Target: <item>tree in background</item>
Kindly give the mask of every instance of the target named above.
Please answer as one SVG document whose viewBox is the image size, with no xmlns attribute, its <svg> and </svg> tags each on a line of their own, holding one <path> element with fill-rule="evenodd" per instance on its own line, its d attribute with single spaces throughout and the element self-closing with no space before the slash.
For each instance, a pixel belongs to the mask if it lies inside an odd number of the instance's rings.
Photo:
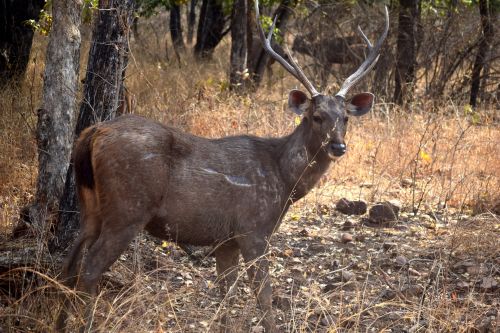
<svg viewBox="0 0 500 333">
<path fill-rule="evenodd" d="M 479 40 L 479 44 L 473 67 L 472 72 L 470 98 L 469 104 L 473 107 L 477 106 L 478 93 L 479 93 L 481 81 L 481 72 L 483 72 L 483 81 L 486 81 L 487 76 L 486 69 L 489 61 L 488 56 L 490 54 L 494 38 L 494 28 L 493 21 L 495 18 L 493 14 L 494 8 L 491 0 L 479 0 L 479 8 L 481 23 L 481 30 Z"/>
<path fill-rule="evenodd" d="M 252 32 L 252 36 L 248 38 L 251 43 L 251 47 L 249 47 L 249 73 L 255 87 L 259 86 L 262 80 L 266 68 L 271 60 L 269 56 L 262 46 L 258 38 L 254 38 L 253 36 L 257 36 L 253 32 L 255 28 L 255 20 L 251 19 L 248 31 Z M 276 18 L 276 29 L 282 32 L 292 13 L 292 10 L 296 4 L 296 0 L 282 0 L 277 8 L 272 15 L 272 19 Z M 275 47 L 278 45 L 273 45 L 273 49 L 280 51 L 281 47 Z M 275 43 L 274 38 L 273 41 Z"/>
<path fill-rule="evenodd" d="M 211 57 L 215 48 L 222 39 L 227 31 L 223 31 L 227 20 L 224 14 L 221 0 L 203 0 L 199 16 L 197 32 L 197 39 L 194 48 L 194 54 L 197 59 L 206 59 Z"/>
<path fill-rule="evenodd" d="M 232 40 L 231 44 L 230 65 L 230 87 L 235 91 L 240 92 L 244 90 L 246 77 L 248 76 L 247 59 L 248 55 L 247 30 L 248 4 L 248 0 L 235 0 L 233 4 L 232 15 L 231 34 Z"/>
<path fill-rule="evenodd" d="M 0 0 L 0 87 L 13 80 L 18 82 L 24 75 L 28 64 L 34 32 L 32 27 L 26 21 L 37 19 L 45 3 L 45 0 Z"/>
<path fill-rule="evenodd" d="M 123 101 L 124 88 L 123 83 L 125 71 L 128 60 L 128 43 L 129 31 L 133 24 L 135 5 L 134 0 L 100 0 L 98 14 L 94 22 L 92 41 L 85 80 L 84 95 L 77 121 L 75 133 L 76 137 L 87 127 L 95 123 L 113 118 Z M 66 174 L 64 192 L 60 204 L 60 212 L 56 232 L 56 236 L 50 247 L 51 251 L 64 249 L 70 244 L 79 225 L 78 207 L 72 165 Z"/>
<path fill-rule="evenodd" d="M 46 220 L 57 210 L 58 203 L 64 188 L 64 180 L 68 167 L 73 139 L 76 110 L 76 98 L 78 90 L 79 61 L 81 40 L 80 35 L 82 0 L 52 0 L 52 25 L 46 55 L 43 92 L 43 105 L 38 111 L 37 135 L 38 157 L 38 167 L 37 188 L 34 202 L 22 210 L 21 214 L 22 220 L 35 226 L 37 230 L 44 230 Z"/>
<path fill-rule="evenodd" d="M 192 44 L 193 37 L 194 33 L 194 28 L 196 20 L 196 10 L 197 0 L 191 0 L 190 2 L 190 6 L 188 14 L 188 19 L 187 42 L 188 44 Z"/>
<path fill-rule="evenodd" d="M 395 80 L 394 102 L 401 105 L 406 101 L 412 99 L 414 87 L 417 64 L 417 33 L 420 16 L 419 0 L 399 0 L 399 10 L 396 63 Z"/>
<path fill-rule="evenodd" d="M 176 53 L 179 57 L 179 53 L 184 51 L 185 47 L 182 30 L 181 19 L 180 6 L 174 2 L 170 9 L 170 18 L 169 25 L 173 46 Z"/>
</svg>

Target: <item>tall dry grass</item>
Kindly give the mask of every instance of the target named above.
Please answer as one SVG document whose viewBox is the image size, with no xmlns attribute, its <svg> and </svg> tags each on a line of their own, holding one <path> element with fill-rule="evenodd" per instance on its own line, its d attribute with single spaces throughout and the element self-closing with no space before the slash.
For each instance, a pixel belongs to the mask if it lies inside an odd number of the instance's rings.
<svg viewBox="0 0 500 333">
<path fill-rule="evenodd" d="M 330 206 L 340 197 L 359 198 L 372 202 L 398 198 L 407 212 L 439 212 L 455 222 L 454 212 L 479 213 L 490 211 L 500 199 L 500 128 L 493 114 L 499 110 L 486 107 L 472 112 L 460 101 L 449 101 L 436 108 L 434 101 L 418 101 L 402 109 L 378 99 L 372 114 L 361 119 L 352 119 L 347 139 L 349 152 L 325 176 L 318 187 L 293 209 L 291 215 L 307 215 L 311 206 Z M 484 313 L 484 307 L 478 305 L 482 299 L 480 291 L 471 291 L 468 300 L 458 302 L 451 295 L 454 289 L 438 278 L 452 265 L 447 257 L 453 250 L 476 257 L 489 251 L 491 255 L 480 260 L 486 261 L 498 254 L 498 219 L 493 218 L 474 225 L 460 225 L 444 236 L 430 235 L 433 242 L 421 244 L 422 248 L 436 254 L 422 270 L 428 269 L 433 282 L 427 289 L 427 300 L 399 298 L 375 302 L 376 296 L 366 290 L 376 274 L 369 265 L 353 290 L 346 291 L 347 281 L 325 295 L 324 286 L 310 279 L 295 288 L 287 289 L 289 274 L 297 274 L 286 259 L 282 267 L 275 265 L 272 272 L 281 303 L 278 316 L 283 329 L 296 332 L 317 331 L 354 331 L 371 329 L 364 319 L 367 314 L 372 315 L 372 329 L 381 330 L 394 324 L 378 324 L 386 317 L 416 331 L 426 327 L 431 331 L 468 331 Z M 227 89 L 228 40 L 217 51 L 213 61 L 198 65 L 187 53 L 180 62 L 165 61 L 158 50 L 164 42 L 160 30 L 155 38 L 131 41 L 132 51 L 125 84 L 136 99 L 134 112 L 206 137 L 246 134 L 265 136 L 279 136 L 292 132 L 296 124 L 295 116 L 286 110 L 287 92 L 298 84 L 280 69 L 275 67 L 275 76 L 263 88 L 244 96 L 236 96 Z M 225 305 L 218 302 L 212 259 L 207 257 L 201 266 L 189 261 L 173 246 L 164 247 L 143 236 L 130 247 L 105 277 L 94 312 L 97 326 L 108 332 L 193 332 L 214 330 L 216 315 Z M 35 189 L 37 164 L 35 139 L 36 109 L 40 104 L 42 83 L 44 43 L 39 36 L 26 81 L 21 87 L 0 92 L 0 238 L 6 240 L 22 206 L 30 200 Z M 60 291 L 65 289 L 56 280 L 59 263 L 55 257 L 32 268 L 19 268 L 1 277 L 9 280 L 10 291 L 1 295 L 0 325 L 7 332 L 50 331 L 60 302 Z M 260 317 L 249 288 L 241 286 L 236 306 L 230 314 L 237 329 L 244 331 L 258 324 Z M 283 252 L 289 239 L 298 232 L 288 217 L 278 235 L 277 252 Z M 479 242 L 485 247 L 480 250 L 470 248 L 470 242 Z M 155 27 L 144 25 L 141 32 L 145 37 Z M 365 258 L 369 261 L 378 258 L 367 251 Z M 425 325 L 419 326 L 421 317 L 431 318 Z M 74 328 L 82 318 L 73 318 L 71 322 Z M 78 298 L 75 294 L 66 290 L 66 297 Z M 336 275 L 340 272 L 332 268 L 328 274 Z M 478 235 L 479 239 L 472 240 L 470 235 Z"/>
</svg>

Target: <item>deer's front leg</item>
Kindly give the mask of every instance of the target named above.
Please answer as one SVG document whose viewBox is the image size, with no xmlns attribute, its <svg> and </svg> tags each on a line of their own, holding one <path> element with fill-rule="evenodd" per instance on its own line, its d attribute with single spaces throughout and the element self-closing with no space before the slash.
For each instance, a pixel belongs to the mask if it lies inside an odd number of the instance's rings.
<svg viewBox="0 0 500 333">
<path fill-rule="evenodd" d="M 272 308 L 272 291 L 271 282 L 269 274 L 269 262 L 267 258 L 267 251 L 268 245 L 266 239 L 256 238 L 244 238 L 240 243 L 240 249 L 247 266 L 247 272 L 258 301 L 258 303 L 263 313 L 263 318 L 262 322 L 266 333 L 277 331 L 274 315 Z"/>
</svg>

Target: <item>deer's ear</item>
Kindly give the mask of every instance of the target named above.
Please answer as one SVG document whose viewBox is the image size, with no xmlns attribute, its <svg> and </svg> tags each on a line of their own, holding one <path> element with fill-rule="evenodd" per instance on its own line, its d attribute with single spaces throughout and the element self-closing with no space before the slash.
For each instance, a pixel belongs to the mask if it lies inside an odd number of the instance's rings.
<svg viewBox="0 0 500 333">
<path fill-rule="evenodd" d="M 360 116 L 364 115 L 369 112 L 372 107 L 374 100 L 374 95 L 370 93 L 366 92 L 362 93 L 356 95 L 351 99 L 347 105 L 347 113 L 352 116 Z"/>
<path fill-rule="evenodd" d="M 289 109 L 295 113 L 299 115 L 302 115 L 307 109 L 309 105 L 309 100 L 306 94 L 303 92 L 299 90 L 292 90 L 289 94 L 288 103 Z"/>
</svg>

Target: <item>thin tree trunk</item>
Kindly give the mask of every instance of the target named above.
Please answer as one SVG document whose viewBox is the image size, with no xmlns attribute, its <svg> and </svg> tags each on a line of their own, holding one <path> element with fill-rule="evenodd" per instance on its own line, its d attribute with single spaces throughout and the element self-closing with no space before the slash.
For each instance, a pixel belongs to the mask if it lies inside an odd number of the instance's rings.
<svg viewBox="0 0 500 333">
<path fill-rule="evenodd" d="M 26 222 L 30 223 L 39 230 L 43 230 L 47 220 L 56 211 L 64 186 L 64 182 L 69 163 L 72 144 L 76 110 L 76 99 L 78 87 L 79 62 L 81 38 L 80 33 L 81 13 L 83 2 L 79 0 L 53 0 L 52 7 L 53 22 L 46 54 L 42 106 L 38 111 L 37 137 L 38 155 L 38 169 L 37 188 L 34 203 L 24 208 L 21 213 L 22 219 Z"/>
<path fill-rule="evenodd" d="M 478 50 L 473 67 L 471 80 L 470 105 L 476 108 L 481 79 L 481 71 L 486 67 L 488 59 L 487 55 L 493 41 L 494 35 L 494 30 L 492 20 L 492 8 L 489 0 L 479 0 L 479 8 L 481 19 L 481 24 L 482 30 Z"/>
<path fill-rule="evenodd" d="M 259 86 L 262 80 L 264 72 L 270 60 L 268 53 L 263 49 L 261 44 L 257 44 L 260 45 L 249 52 L 252 54 L 251 58 L 255 59 L 250 66 L 250 74 L 253 81 L 255 87 Z M 295 0 L 283 0 L 280 4 L 276 10 L 273 15 L 273 19 L 277 16 L 276 26 L 281 32 L 291 15 L 291 8 L 293 8 L 296 3 Z"/>
<path fill-rule="evenodd" d="M 185 47 L 183 39 L 181 20 L 180 9 L 179 5 L 173 5 L 170 11 L 170 16 L 169 27 L 172 41 L 174 49 L 177 55 L 181 52 L 184 51 Z"/>
<path fill-rule="evenodd" d="M 394 99 L 395 103 L 402 105 L 405 101 L 413 99 L 413 86 L 415 81 L 416 67 L 417 43 L 417 36 L 419 16 L 419 0 L 400 0 L 399 15 L 399 21 L 397 43 L 397 54 L 395 78 L 395 86 Z"/>
<path fill-rule="evenodd" d="M 76 138 L 87 127 L 96 123 L 114 118 L 116 113 L 122 102 L 124 73 L 128 60 L 128 44 L 129 30 L 133 23 L 133 13 L 135 8 L 133 0 L 100 0 L 99 5 L 99 11 L 93 30 L 93 34 L 85 81 L 84 98 L 81 105 L 76 127 Z M 56 232 L 56 236 L 50 246 L 51 251 L 61 250 L 66 248 L 72 240 L 79 225 L 78 208 L 72 164 L 66 175 L 66 181 L 63 195 L 60 204 L 60 212 Z"/>
<path fill-rule="evenodd" d="M 34 32 L 32 27 L 26 24 L 26 20 L 37 19 L 45 3 L 45 0 L 0 0 L 0 87 L 12 81 L 19 81 L 23 77 L 28 65 Z"/>
<path fill-rule="evenodd" d="M 230 68 L 230 85 L 232 89 L 238 92 L 242 92 L 245 88 L 244 86 L 245 80 L 248 75 L 247 62 L 247 17 L 248 5 L 247 0 L 236 0 L 233 4 L 231 31 L 232 42 L 231 45 Z"/>
<path fill-rule="evenodd" d="M 193 39 L 194 29 L 196 21 L 196 10 L 197 0 L 191 0 L 188 18 L 188 25 L 187 38 L 187 42 L 189 45 L 192 44 Z"/>
<path fill-rule="evenodd" d="M 215 48 L 223 38 L 224 34 L 225 18 L 223 12 L 222 5 L 219 0 L 203 0 L 199 18 L 196 43 L 194 47 L 194 54 L 196 58 L 201 59 L 210 58 L 212 55 Z"/>
</svg>

